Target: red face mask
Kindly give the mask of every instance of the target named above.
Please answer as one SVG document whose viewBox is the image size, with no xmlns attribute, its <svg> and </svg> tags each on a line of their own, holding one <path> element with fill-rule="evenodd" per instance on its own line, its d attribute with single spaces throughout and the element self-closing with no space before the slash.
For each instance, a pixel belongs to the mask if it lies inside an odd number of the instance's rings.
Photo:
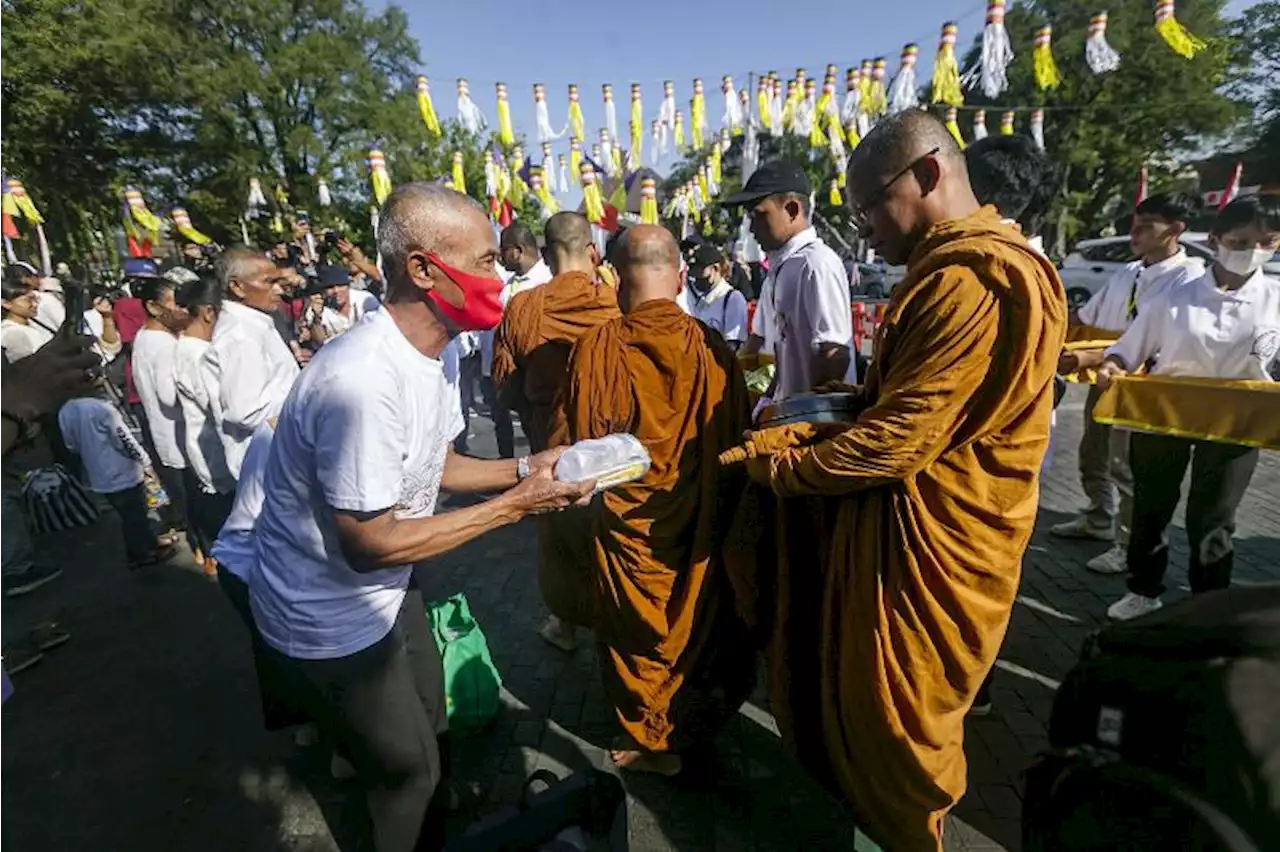
<svg viewBox="0 0 1280 852">
<path fill-rule="evenodd" d="M 495 277 L 476 276 L 462 271 L 446 264 L 434 253 L 428 253 L 427 258 L 462 292 L 463 304 L 459 307 L 451 304 L 434 290 L 428 291 L 427 296 L 460 331 L 483 331 L 495 328 L 501 320 L 503 311 L 500 299 L 503 282 Z"/>
</svg>

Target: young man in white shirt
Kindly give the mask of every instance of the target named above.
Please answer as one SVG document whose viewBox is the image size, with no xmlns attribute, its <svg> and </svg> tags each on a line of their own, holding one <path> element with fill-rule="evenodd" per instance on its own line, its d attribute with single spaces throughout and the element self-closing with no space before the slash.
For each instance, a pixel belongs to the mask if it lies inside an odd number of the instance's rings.
<svg viewBox="0 0 1280 852">
<path fill-rule="evenodd" d="M 1233 380 L 1273 381 L 1280 351 L 1280 283 L 1264 275 L 1261 267 L 1280 246 L 1280 199 L 1247 198 L 1229 203 L 1218 215 L 1209 238 L 1218 256 L 1207 274 L 1166 291 L 1157 301 L 1143 305 L 1134 323 L 1106 353 L 1098 375 L 1098 386 L 1105 388 L 1112 378 L 1155 361 L 1148 371 L 1151 375 L 1193 376 Z M 1111 619 L 1126 620 L 1160 608 L 1168 557 L 1166 530 L 1176 509 L 1186 468 L 1191 467 L 1186 516 L 1190 561 L 1188 578 L 1193 593 L 1228 587 L 1231 579 L 1235 512 L 1248 487 L 1258 459 L 1257 448 L 1222 442 L 1189 439 L 1134 431 L 1131 436 L 1130 457 L 1134 481 L 1133 523 L 1127 554 L 1129 593 L 1107 610 Z"/>
<path fill-rule="evenodd" d="M 343 266 L 322 265 L 317 268 L 315 283 L 307 289 L 308 304 L 303 323 L 310 331 L 311 339 L 320 345 L 347 331 L 369 313 L 377 310 L 381 304 L 373 294 L 363 290 L 352 290 L 350 275 Z M 316 294 L 324 294 L 318 309 L 311 304 Z"/>
<path fill-rule="evenodd" d="M 67 449 L 79 456 L 87 476 L 90 489 L 104 497 L 119 515 L 128 564 L 133 569 L 165 561 L 174 555 L 174 545 L 159 546 L 149 519 L 144 483 L 144 470 L 149 461 L 146 452 L 131 433 L 118 409 L 97 395 L 71 399 L 58 412 L 58 425 Z"/>
<path fill-rule="evenodd" d="M 474 459 L 452 453 L 450 443 L 463 425 L 458 402 L 445 379 L 439 357 L 451 338 L 464 331 L 490 329 L 500 319 L 500 282 L 492 273 L 498 252 L 487 216 L 476 202 L 437 184 L 411 183 L 397 188 L 382 207 L 378 237 L 387 285 L 387 304 L 363 323 L 321 349 L 291 390 L 278 419 L 266 471 L 262 512 L 257 521 L 258 561 L 249 577 L 251 609 L 268 654 L 297 685 L 297 699 L 350 756 L 366 792 L 377 852 L 402 852 L 441 845 L 438 786 L 448 762 L 438 737 L 447 729 L 440 658 L 426 621 L 421 594 L 411 584 L 414 563 L 426 562 L 465 543 L 533 512 L 568 506 L 588 494 L 592 483 L 560 484 L 550 476 L 557 450 L 519 461 Z M 476 493 L 507 491 L 493 500 L 434 516 L 440 489 Z"/>
<path fill-rule="evenodd" d="M 745 296 L 730 285 L 724 274 L 728 263 L 722 252 L 711 244 L 703 244 L 695 250 L 686 281 L 687 299 L 681 306 L 688 314 L 721 334 L 735 352 L 743 345 L 749 332 L 747 321 L 747 304 Z"/>
<path fill-rule="evenodd" d="M 766 397 L 775 401 L 807 392 L 830 382 L 852 380 L 852 317 L 850 292 L 842 261 L 818 236 L 810 224 L 812 190 L 808 178 L 800 167 L 780 159 L 758 167 L 741 191 L 722 202 L 730 206 L 745 206 L 749 212 L 751 233 L 768 254 L 772 287 L 766 282 L 769 315 L 775 332 L 774 351 L 777 366 L 774 384 Z"/>
<path fill-rule="evenodd" d="M 137 333 L 132 345 L 132 380 L 145 414 L 145 424 L 156 456 L 151 461 L 169 499 L 169 522 L 173 528 L 186 530 L 188 541 L 194 551 L 198 551 L 198 542 L 188 518 L 188 499 L 186 486 L 185 424 L 174 381 L 178 336 L 188 323 L 188 314 L 174 302 L 174 283 L 164 277 L 135 280 L 134 295 L 141 300 L 147 317 L 144 327 Z"/>
<path fill-rule="evenodd" d="M 1090 326 L 1107 338 L 1121 334 L 1167 291 L 1203 274 L 1203 263 L 1188 257 L 1179 240 L 1188 222 L 1202 209 L 1198 197 L 1184 193 L 1167 193 L 1148 197 L 1136 207 L 1131 228 L 1131 248 L 1139 258 L 1117 271 L 1097 293 L 1079 310 L 1073 324 Z M 1084 411 L 1084 427 L 1079 448 L 1080 481 L 1090 504 L 1082 515 L 1051 527 L 1050 532 L 1057 536 L 1115 542 L 1110 549 L 1087 562 L 1088 569 L 1105 574 L 1124 573 L 1131 512 L 1132 482 L 1127 460 L 1129 431 L 1094 422 L 1092 413 L 1101 390 L 1096 385 L 1089 388 Z M 1100 366 L 1102 351 L 1064 353 L 1058 368 L 1062 374 Z"/>
<path fill-rule="evenodd" d="M 292 270 L 279 268 L 259 252 L 243 247 L 231 247 L 222 252 L 215 264 L 215 272 L 223 291 L 223 305 L 201 368 L 212 411 L 219 428 L 229 481 L 216 483 L 220 492 L 232 493 L 248 443 L 256 429 L 282 402 L 300 371 L 296 360 L 277 332 L 273 317 L 279 306 L 283 283 L 293 276 Z"/>
<path fill-rule="evenodd" d="M 503 230 L 499 240 L 499 263 L 510 275 L 501 292 L 501 301 L 504 308 L 516 294 L 542 285 L 551 280 L 552 274 L 541 254 L 534 233 L 523 223 L 517 220 Z M 481 387 L 485 402 L 489 406 L 500 458 L 514 458 L 514 429 L 510 411 L 499 402 L 492 379 L 493 341 L 494 331 L 480 333 Z"/>
</svg>

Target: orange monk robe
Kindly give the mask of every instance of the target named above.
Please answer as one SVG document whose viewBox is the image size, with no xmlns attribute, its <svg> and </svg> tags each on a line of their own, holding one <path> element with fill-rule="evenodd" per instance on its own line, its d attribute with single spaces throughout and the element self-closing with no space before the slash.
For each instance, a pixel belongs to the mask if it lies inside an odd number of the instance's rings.
<svg viewBox="0 0 1280 852">
<path fill-rule="evenodd" d="M 989 207 L 969 217 L 935 226 L 909 257 L 907 277 L 893 290 L 863 393 L 867 407 L 852 427 L 831 440 L 779 451 L 765 468 L 779 498 L 801 497 L 810 518 L 824 515 L 819 557 L 825 564 L 820 582 L 813 584 L 813 565 L 780 558 L 778 584 L 817 590 L 811 601 L 789 596 L 794 616 L 810 611 L 817 623 L 812 645 L 772 649 L 770 674 L 779 721 L 814 720 L 821 735 L 791 729 L 801 759 L 846 797 L 866 831 L 888 850 L 940 850 L 943 818 L 965 791 L 964 718 L 982 681 L 993 665 L 1008 623 L 1019 580 L 1021 559 L 1034 525 L 1038 502 L 1038 475 L 1049 437 L 1053 376 L 1067 328 L 1064 291 L 1055 270 Z M 811 679 L 772 677 L 789 659 L 813 659 Z"/>
<path fill-rule="evenodd" d="M 642 479 L 605 491 L 591 507 L 597 619 L 604 683 L 624 728 L 642 749 L 654 752 L 680 752 L 697 740 L 710 738 L 749 694 L 756 662 L 733 604 L 721 557 L 724 533 L 743 485 L 741 468 L 725 473 L 718 466 L 717 455 L 740 442 L 750 416 L 746 387 L 734 355 L 720 336 L 686 314 L 672 301 L 656 300 L 586 333 L 573 351 L 563 408 L 573 441 L 623 432 L 635 435 L 651 453 L 652 467 Z"/>
<path fill-rule="evenodd" d="M 619 316 L 615 290 L 583 273 L 569 271 L 538 287 L 515 295 L 508 304 L 494 339 L 492 377 L 500 404 L 518 412 L 523 429 L 534 453 L 570 442 L 558 399 L 565 383 L 571 348 L 586 331 Z M 589 543 L 579 511 L 573 509 L 539 517 L 539 586 L 545 603 L 553 614 L 572 624 L 592 626 L 591 597 L 585 588 L 590 571 Z"/>
<path fill-rule="evenodd" d="M 492 379 L 500 401 L 520 415 L 522 427 L 534 453 L 564 443 L 566 435 L 556 399 L 563 386 L 571 348 L 586 331 L 619 316 L 615 290 L 583 273 L 569 272 L 557 276 L 544 285 L 516 294 L 509 303 L 495 335 L 492 368 Z"/>
</svg>

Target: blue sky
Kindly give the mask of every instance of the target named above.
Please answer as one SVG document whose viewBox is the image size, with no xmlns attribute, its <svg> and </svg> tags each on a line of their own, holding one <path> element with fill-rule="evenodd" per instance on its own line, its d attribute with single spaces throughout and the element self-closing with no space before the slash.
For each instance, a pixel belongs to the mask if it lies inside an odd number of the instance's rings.
<svg viewBox="0 0 1280 852">
<path fill-rule="evenodd" d="M 748 72 L 777 70 L 785 81 L 802 65 L 820 80 L 826 63 L 836 63 L 842 70 L 866 57 L 886 56 L 892 76 L 903 43 L 919 43 L 921 76 L 928 75 L 942 22 L 952 20 L 960 24 L 959 47 L 963 52 L 984 23 L 985 0 L 893 0 L 879 3 L 827 0 L 788 3 L 775 0 L 741 0 L 725 3 L 672 0 L 646 0 L 624 4 L 545 2 L 516 3 L 505 0 L 435 0 L 407 4 L 412 32 L 418 40 L 437 111 L 446 119 L 456 115 L 455 78 L 467 77 L 474 98 L 492 124 L 495 120 L 494 83 L 503 81 L 508 87 L 514 125 L 537 150 L 532 85 L 539 81 L 547 87 L 551 122 L 560 130 L 566 119 L 568 83 L 579 84 L 589 145 L 605 122 L 599 85 L 612 83 L 620 133 L 626 140 L 631 82 L 641 83 L 647 129 L 661 104 L 663 79 L 675 81 L 677 106 L 687 115 L 693 77 L 701 77 L 706 88 L 708 123 L 718 129 L 723 108 L 720 78 L 731 73 L 739 89 L 747 84 Z M 1231 0 L 1227 13 L 1236 14 L 1252 2 Z M 568 136 L 555 143 L 555 153 L 567 152 Z M 836 86 L 843 94 L 843 75 Z"/>
</svg>

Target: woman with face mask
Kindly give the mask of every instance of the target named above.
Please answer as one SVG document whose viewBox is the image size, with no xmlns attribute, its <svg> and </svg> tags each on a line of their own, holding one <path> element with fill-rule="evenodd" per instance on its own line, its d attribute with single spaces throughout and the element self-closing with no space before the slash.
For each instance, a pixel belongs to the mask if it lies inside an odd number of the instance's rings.
<svg viewBox="0 0 1280 852">
<path fill-rule="evenodd" d="M 1230 382 L 1272 382 L 1276 374 L 1280 340 L 1280 283 L 1264 274 L 1263 267 L 1280 246 L 1280 198 L 1250 198 L 1233 201 L 1220 211 L 1209 236 L 1217 258 L 1206 274 L 1173 288 L 1137 315 L 1137 319 L 1107 352 L 1097 382 L 1105 390 L 1113 378 L 1146 366 L 1150 376 L 1193 377 Z M 1129 593 L 1107 611 L 1111 619 L 1124 620 L 1159 609 L 1168 554 L 1165 532 L 1177 506 L 1183 475 L 1190 464 L 1191 481 L 1186 512 L 1190 554 L 1189 582 L 1194 593 L 1226 587 L 1230 583 L 1235 510 L 1246 491 L 1258 459 L 1258 448 L 1222 438 L 1203 440 L 1153 432 L 1133 432 L 1129 456 L 1134 478 L 1134 515 L 1127 556 Z M 1171 396 L 1168 404 L 1175 409 L 1193 404 Z"/>
</svg>

